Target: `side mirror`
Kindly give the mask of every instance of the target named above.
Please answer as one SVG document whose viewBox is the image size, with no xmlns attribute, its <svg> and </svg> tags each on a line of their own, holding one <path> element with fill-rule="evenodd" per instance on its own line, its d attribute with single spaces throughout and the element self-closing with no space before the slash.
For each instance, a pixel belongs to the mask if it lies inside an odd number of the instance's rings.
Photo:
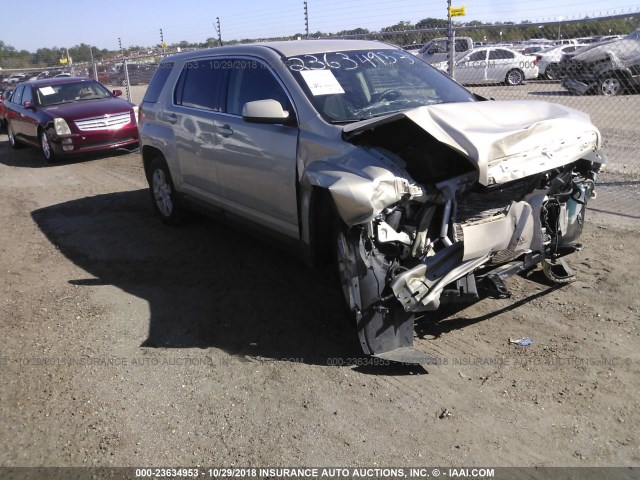
<svg viewBox="0 0 640 480">
<path fill-rule="evenodd" d="M 33 108 L 33 105 L 31 101 L 26 101 L 23 103 L 23 107 L 29 109 Z"/>
<path fill-rule="evenodd" d="M 263 100 L 259 100 L 246 103 L 243 107 L 242 116 L 245 121 L 253 123 L 278 124 L 284 124 L 289 120 L 290 116 L 289 112 L 283 110 L 281 105 L 278 101 L 271 99 L 267 99 Z"/>
<path fill-rule="evenodd" d="M 117 89 L 112 91 L 113 95 L 117 97 L 121 96 L 123 92 L 121 90 Z"/>
</svg>

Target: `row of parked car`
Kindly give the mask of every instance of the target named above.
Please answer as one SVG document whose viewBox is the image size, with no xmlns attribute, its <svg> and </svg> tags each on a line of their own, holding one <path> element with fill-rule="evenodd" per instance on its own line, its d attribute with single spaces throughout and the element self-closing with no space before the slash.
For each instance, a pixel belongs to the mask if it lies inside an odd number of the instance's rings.
<svg viewBox="0 0 640 480">
<path fill-rule="evenodd" d="M 125 73 L 124 65 L 122 64 L 108 68 L 102 68 L 97 70 L 97 80 L 104 85 L 123 86 L 127 86 L 127 75 L 128 72 L 128 81 L 130 85 L 148 84 L 153 76 L 158 66 L 157 64 L 146 64 L 127 63 L 127 72 Z M 88 75 L 91 79 L 95 77 L 93 69 L 89 68 Z"/>
<path fill-rule="evenodd" d="M 633 92 L 640 90 L 640 30 L 636 30 L 625 37 L 615 36 L 599 38 L 597 42 L 592 39 L 583 39 L 583 43 L 573 40 L 564 40 L 558 45 L 550 45 L 546 44 L 521 48 L 523 46 L 491 45 L 476 46 L 469 37 L 456 38 L 455 49 L 454 76 L 458 82 L 467 85 L 487 83 L 505 83 L 509 85 L 519 85 L 522 81 L 540 78 L 551 80 L 561 80 L 564 87 L 575 94 L 595 93 L 606 95 L 617 95 L 626 91 Z M 448 72 L 448 39 L 436 39 L 422 47 L 416 55 L 442 71 Z"/>
<path fill-rule="evenodd" d="M 47 70 L 24 73 L 16 73 L 0 78 L 0 81 L 5 88 L 15 85 L 20 82 L 41 80 L 49 78 L 68 77 L 73 76 L 69 71 L 58 69 Z M 145 64 L 127 63 L 128 82 L 132 85 L 148 84 L 157 68 L 157 64 Z M 109 68 L 103 68 L 97 69 L 97 80 L 104 85 L 123 86 L 127 86 L 127 75 L 124 69 L 124 65 L 120 64 Z M 94 68 L 89 68 L 80 74 L 95 79 Z"/>
<path fill-rule="evenodd" d="M 15 85 L 20 82 L 27 81 L 32 81 L 51 78 L 70 76 L 68 72 L 58 69 L 48 70 L 25 73 L 16 73 L 9 75 L 5 78 L 1 78 L 2 85 L 5 87 Z"/>
</svg>

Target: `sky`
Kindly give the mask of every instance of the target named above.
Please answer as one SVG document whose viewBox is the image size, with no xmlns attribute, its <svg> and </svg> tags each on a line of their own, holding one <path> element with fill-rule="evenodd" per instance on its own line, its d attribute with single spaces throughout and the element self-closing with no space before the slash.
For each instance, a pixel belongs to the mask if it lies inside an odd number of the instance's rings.
<svg viewBox="0 0 640 480">
<path fill-rule="evenodd" d="M 16 49 L 34 52 L 39 48 L 70 47 L 83 43 L 111 50 L 119 49 L 118 37 L 125 47 L 136 45 L 145 47 L 160 43 L 160 28 L 162 28 L 165 42 L 170 44 L 182 41 L 203 42 L 208 38 L 217 36 L 214 23 L 219 16 L 223 40 L 291 35 L 304 32 L 304 0 L 240 0 L 223 2 L 196 0 L 119 0 L 99 1 L 57 0 L 53 3 L 36 0 L 21 0 L 20 10 L 32 12 L 27 23 L 3 21 L 0 25 L 0 40 Z M 386 0 L 308 0 L 309 22 L 310 31 L 334 32 L 361 27 L 373 31 L 403 21 L 415 22 L 428 17 L 446 19 L 446 0 L 404 0 L 397 2 Z M 456 19 L 467 21 L 478 20 L 484 22 L 511 21 L 549 21 L 625 13 L 640 13 L 639 0 L 500 0 L 452 0 L 454 8 L 465 4 L 467 15 Z"/>
</svg>

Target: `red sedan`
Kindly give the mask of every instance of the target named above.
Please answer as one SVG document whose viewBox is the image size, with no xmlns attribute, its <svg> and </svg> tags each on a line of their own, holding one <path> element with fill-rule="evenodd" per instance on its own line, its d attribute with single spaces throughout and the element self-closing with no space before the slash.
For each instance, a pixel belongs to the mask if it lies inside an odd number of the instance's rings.
<svg viewBox="0 0 640 480">
<path fill-rule="evenodd" d="M 4 107 L 5 102 L 12 92 L 12 89 L 5 89 L 7 90 L 3 90 L 0 94 L 0 128 L 3 128 L 4 126 L 5 121 L 4 117 L 5 111 L 5 105 Z"/>
<path fill-rule="evenodd" d="M 5 104 L 5 117 L 9 142 L 13 148 L 19 148 L 25 144 L 40 148 L 45 160 L 51 162 L 57 157 L 91 152 L 124 148 L 135 149 L 139 146 L 139 138 L 135 106 L 126 100 L 117 98 L 122 93 L 116 89 L 113 93 L 95 81 L 87 78 L 72 78 L 68 77 L 42 80 L 18 84 L 9 100 Z"/>
</svg>

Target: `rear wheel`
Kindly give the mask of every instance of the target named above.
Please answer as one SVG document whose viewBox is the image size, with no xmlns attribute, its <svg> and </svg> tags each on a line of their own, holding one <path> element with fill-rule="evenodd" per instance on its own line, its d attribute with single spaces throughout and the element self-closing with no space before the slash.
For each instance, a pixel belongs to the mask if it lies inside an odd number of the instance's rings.
<svg viewBox="0 0 640 480">
<path fill-rule="evenodd" d="M 44 130 L 42 130 L 39 135 L 40 141 L 41 151 L 45 160 L 50 163 L 55 162 L 55 154 L 51 146 L 50 140 L 49 140 L 48 136 Z"/>
<path fill-rule="evenodd" d="M 13 130 L 11 123 L 7 121 L 7 133 L 10 145 L 13 149 L 19 149 L 23 147 L 23 144 L 22 144 L 16 139 L 14 135 Z"/>
<path fill-rule="evenodd" d="M 522 71 L 518 69 L 513 69 L 508 72 L 505 78 L 505 83 L 510 86 L 514 86 L 522 84 L 524 80 L 524 75 Z"/>
<path fill-rule="evenodd" d="M 558 80 L 560 77 L 559 69 L 558 65 L 555 64 L 551 64 L 547 66 L 545 71 L 545 75 L 548 80 Z"/>
<path fill-rule="evenodd" d="M 623 87 L 622 82 L 618 78 L 614 77 L 608 77 L 601 79 L 598 83 L 598 94 L 608 96 L 615 96 L 621 94 Z"/>
<path fill-rule="evenodd" d="M 176 225 L 182 222 L 184 218 L 184 210 L 179 203 L 176 192 L 169 169 L 165 161 L 162 157 L 156 157 L 150 162 L 148 175 L 148 179 L 153 205 L 158 215 L 165 224 Z"/>
</svg>

